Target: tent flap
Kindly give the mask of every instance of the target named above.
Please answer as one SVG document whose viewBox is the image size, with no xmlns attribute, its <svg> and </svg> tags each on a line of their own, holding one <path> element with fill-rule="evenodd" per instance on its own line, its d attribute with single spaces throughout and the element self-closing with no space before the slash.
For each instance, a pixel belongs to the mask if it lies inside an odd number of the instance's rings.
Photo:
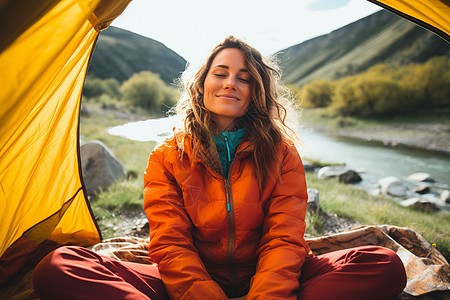
<svg viewBox="0 0 450 300">
<path fill-rule="evenodd" d="M 368 0 L 409 20 L 433 32 L 450 43 L 450 0 Z"/>
<path fill-rule="evenodd" d="M 81 176 L 81 166 L 79 158 L 79 114 L 82 89 L 88 65 L 99 30 L 106 28 L 125 8 L 131 0 L 69 0 L 55 1 L 11 0 L 2 2 L 0 6 L 1 33 L 0 50 L 0 70 L 2 81 L 2 88 L 0 92 L 0 247 L 0 282 L 4 282 L 30 259 L 30 254 L 43 244 L 75 244 L 87 246 L 100 242 L 101 235 L 87 200 Z"/>
</svg>

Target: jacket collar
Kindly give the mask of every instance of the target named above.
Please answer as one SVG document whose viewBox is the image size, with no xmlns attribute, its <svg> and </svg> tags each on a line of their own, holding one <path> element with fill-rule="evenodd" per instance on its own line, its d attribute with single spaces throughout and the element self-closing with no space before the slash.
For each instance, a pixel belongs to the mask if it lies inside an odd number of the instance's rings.
<svg viewBox="0 0 450 300">
<path fill-rule="evenodd" d="M 174 135 L 181 160 L 185 153 L 189 158 L 193 165 L 195 163 L 200 163 L 205 165 L 218 174 L 222 174 L 220 160 L 215 145 L 209 145 L 209 148 L 203 145 L 198 155 L 194 156 L 192 152 L 192 140 L 190 135 L 186 131 L 174 128 Z M 239 145 L 236 150 L 235 158 L 239 157 L 240 158 L 244 157 L 250 154 L 254 150 L 254 145 L 250 142 L 244 139 Z"/>
</svg>

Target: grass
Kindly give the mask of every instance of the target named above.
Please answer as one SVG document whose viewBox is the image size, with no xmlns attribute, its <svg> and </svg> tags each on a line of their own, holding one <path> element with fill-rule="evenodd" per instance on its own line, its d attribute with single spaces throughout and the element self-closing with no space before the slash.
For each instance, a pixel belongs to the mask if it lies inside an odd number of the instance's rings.
<svg viewBox="0 0 450 300">
<path fill-rule="evenodd" d="M 307 173 L 307 179 L 308 187 L 319 189 L 321 210 L 330 215 L 334 214 L 360 223 L 364 225 L 376 225 L 387 224 L 411 228 L 420 234 L 428 241 L 437 245 L 437 249 L 448 259 L 450 255 L 450 214 L 443 212 L 427 213 L 401 206 L 392 199 L 372 196 L 360 189 L 340 183 L 336 180 L 319 180 L 314 173 Z M 119 223 L 127 210 L 142 209 L 143 199 L 143 172 L 146 166 L 149 153 L 155 146 L 155 142 L 144 142 L 132 141 L 121 137 L 108 135 L 106 131 L 109 127 L 118 125 L 128 122 L 124 120 L 118 120 L 111 115 L 96 115 L 91 117 L 82 119 L 81 126 L 82 139 L 86 141 L 94 139 L 100 140 L 109 147 L 116 156 L 124 165 L 127 171 L 136 174 L 136 177 L 114 183 L 109 189 L 101 192 L 90 200 L 95 215 L 102 231 L 104 238 L 114 237 L 114 224 Z M 312 214 L 308 213 L 306 221 L 307 225 L 307 233 L 313 236 L 321 235 L 324 222 L 324 216 L 320 214 Z M 316 166 L 324 166 L 323 162 L 315 161 Z"/>
</svg>

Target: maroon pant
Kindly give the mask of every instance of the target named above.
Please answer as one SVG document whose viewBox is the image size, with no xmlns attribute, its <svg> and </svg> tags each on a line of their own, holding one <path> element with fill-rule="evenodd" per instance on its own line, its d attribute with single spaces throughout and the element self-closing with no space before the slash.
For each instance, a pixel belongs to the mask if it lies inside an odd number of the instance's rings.
<svg viewBox="0 0 450 300">
<path fill-rule="evenodd" d="M 60 248 L 46 256 L 38 265 L 33 274 L 33 282 L 36 293 L 42 300 L 49 299 L 150 299 L 169 299 L 156 266 L 113 260 L 81 247 L 69 246 Z M 401 293 L 406 284 L 406 276 L 403 264 L 394 252 L 385 248 L 374 246 L 366 246 L 337 251 L 325 254 L 306 260 L 302 268 L 300 279 L 299 299 L 311 300 L 316 299 L 350 300 L 354 299 L 375 300 L 392 299 Z"/>
</svg>

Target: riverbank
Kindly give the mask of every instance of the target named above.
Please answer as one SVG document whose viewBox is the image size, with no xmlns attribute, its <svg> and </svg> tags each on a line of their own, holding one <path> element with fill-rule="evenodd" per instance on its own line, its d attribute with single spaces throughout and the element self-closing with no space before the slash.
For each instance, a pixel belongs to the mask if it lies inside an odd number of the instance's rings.
<svg viewBox="0 0 450 300">
<path fill-rule="evenodd" d="M 302 116 L 302 127 L 306 129 L 310 129 L 323 134 L 381 143 L 387 146 L 396 147 L 408 147 L 438 152 L 450 155 L 450 122 L 446 116 L 447 111 L 443 111 L 427 115 L 420 115 L 366 120 L 353 118 L 331 117 L 327 115 L 325 109 L 304 109 Z"/>
</svg>

